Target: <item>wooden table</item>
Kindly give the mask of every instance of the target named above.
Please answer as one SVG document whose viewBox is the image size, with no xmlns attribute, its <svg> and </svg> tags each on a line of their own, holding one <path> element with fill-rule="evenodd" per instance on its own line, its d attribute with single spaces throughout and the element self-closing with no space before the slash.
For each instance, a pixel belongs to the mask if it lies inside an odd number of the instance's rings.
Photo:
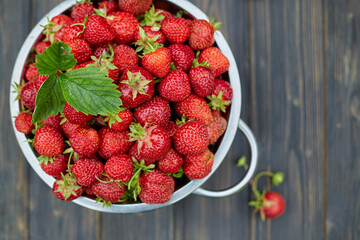
<svg viewBox="0 0 360 240">
<path fill-rule="evenodd" d="M 10 125 L 8 97 L 10 77 L 16 56 L 25 38 L 31 29 L 42 16 L 61 1 L 57 0 L 0 0 L 0 33 L 1 111 L 3 118 L 1 125 L 0 164 L 0 239 L 30 239 L 34 240 L 65 239 L 164 239 L 168 240 L 197 239 L 285 239 L 313 240 L 324 239 L 360 239 L 360 54 L 360 0 L 192 0 L 195 4 L 210 16 L 214 16 L 223 22 L 221 30 L 230 44 L 239 66 L 243 95 L 242 118 L 251 126 L 258 141 L 260 156 L 257 171 L 269 169 L 286 173 L 286 180 L 280 187 L 272 189 L 283 194 L 287 203 L 287 210 L 281 218 L 271 221 L 262 222 L 246 204 L 252 197 L 248 187 L 241 192 L 226 199 L 209 199 L 191 196 L 172 206 L 148 213 L 128 215 L 101 214 L 70 203 L 65 203 L 56 199 L 50 190 L 30 168 L 19 148 Z M 221 189 L 236 183 L 244 174 L 244 170 L 235 167 L 236 160 L 243 155 L 249 156 L 248 146 L 242 134 L 237 134 L 234 144 L 222 165 L 207 184 L 206 188 Z M 267 186 L 263 179 L 259 186 Z"/>
</svg>

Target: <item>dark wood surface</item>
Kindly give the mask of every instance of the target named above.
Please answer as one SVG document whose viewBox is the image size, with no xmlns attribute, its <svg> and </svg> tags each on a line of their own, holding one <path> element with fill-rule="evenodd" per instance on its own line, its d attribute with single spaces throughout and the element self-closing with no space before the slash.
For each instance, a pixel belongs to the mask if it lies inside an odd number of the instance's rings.
<svg viewBox="0 0 360 240">
<path fill-rule="evenodd" d="M 61 1 L 57 0 L 0 0 L 0 71 L 2 75 L 0 111 L 3 117 L 0 132 L 0 239 L 32 239 L 36 240 L 61 239 L 167 239 L 171 240 L 194 239 L 295 239 L 331 239 L 360 239 L 360 21 L 360 1 L 353 0 L 191 0 L 209 16 L 214 16 L 223 22 L 221 30 L 232 49 L 238 64 L 241 78 L 243 101 L 241 116 L 253 130 L 259 145 L 259 163 L 257 171 L 268 169 L 285 172 L 286 181 L 275 190 L 284 195 L 288 208 L 282 217 L 271 221 L 262 222 L 246 204 L 252 197 L 248 187 L 237 194 L 224 199 L 208 199 L 196 196 L 191 196 L 167 208 L 141 214 L 124 215 L 102 214 L 73 204 L 59 201 L 28 165 L 19 148 L 10 125 L 8 97 L 11 73 L 16 56 L 24 40 L 31 29 L 42 16 Z M 236 183 L 245 172 L 235 167 L 236 160 L 243 155 L 250 156 L 247 143 L 242 135 L 238 133 L 232 147 L 222 165 L 204 187 L 212 189 L 221 189 Z M 259 186 L 270 185 L 263 180 Z"/>
</svg>

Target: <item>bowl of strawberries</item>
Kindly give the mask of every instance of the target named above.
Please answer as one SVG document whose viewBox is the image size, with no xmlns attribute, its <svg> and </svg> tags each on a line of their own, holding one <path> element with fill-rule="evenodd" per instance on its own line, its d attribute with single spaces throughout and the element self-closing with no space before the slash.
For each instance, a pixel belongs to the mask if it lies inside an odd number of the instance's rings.
<svg viewBox="0 0 360 240">
<path fill-rule="evenodd" d="M 216 23 L 190 2 L 185 0 L 157 0 L 81 1 L 69 0 L 61 3 L 47 14 L 33 29 L 23 44 L 14 66 L 10 96 L 10 112 L 14 117 L 13 125 L 19 145 L 30 165 L 43 181 L 51 187 L 56 198 L 65 201 L 72 201 L 82 206 L 99 211 L 117 213 L 134 213 L 152 210 L 173 204 L 192 193 L 210 197 L 224 197 L 235 193 L 246 185 L 254 173 L 257 161 L 257 148 L 255 138 L 244 122 L 240 120 L 241 100 L 240 78 L 234 57 L 224 37 L 218 30 L 220 24 Z M 249 141 L 252 152 L 250 167 L 241 181 L 228 189 L 220 191 L 205 190 L 200 187 L 217 169 L 228 152 L 238 128 L 243 132 Z"/>
</svg>

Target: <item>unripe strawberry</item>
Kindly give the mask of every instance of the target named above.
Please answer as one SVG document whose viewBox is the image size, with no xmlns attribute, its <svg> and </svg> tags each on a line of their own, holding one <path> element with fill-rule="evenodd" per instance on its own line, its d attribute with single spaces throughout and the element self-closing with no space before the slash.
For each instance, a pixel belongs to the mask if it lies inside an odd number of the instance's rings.
<svg viewBox="0 0 360 240">
<path fill-rule="evenodd" d="M 64 141 L 62 136 L 60 132 L 56 129 L 54 127 L 48 126 L 43 126 L 36 130 L 35 134 L 35 138 L 34 145 L 35 149 L 40 155 L 49 156 L 56 156 L 60 154 L 64 151 L 65 147 Z"/>
</svg>

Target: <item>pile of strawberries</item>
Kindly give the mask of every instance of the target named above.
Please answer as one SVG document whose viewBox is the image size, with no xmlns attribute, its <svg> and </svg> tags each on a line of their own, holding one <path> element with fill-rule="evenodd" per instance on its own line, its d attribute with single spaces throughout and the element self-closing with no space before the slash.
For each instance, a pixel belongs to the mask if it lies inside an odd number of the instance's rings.
<svg viewBox="0 0 360 240">
<path fill-rule="evenodd" d="M 52 191 L 59 199 L 70 201 L 82 195 L 94 198 L 108 206 L 112 203 L 133 202 L 138 201 L 137 196 L 144 203 L 163 203 L 169 201 L 177 183 L 187 180 L 204 178 L 211 172 L 214 156 L 207 146 L 215 144 L 226 129 L 227 122 L 223 115 L 232 100 L 232 90 L 230 84 L 221 77 L 229 69 L 229 61 L 214 44 L 214 34 L 219 24 L 203 20 L 194 20 L 183 12 L 172 13 L 154 6 L 152 0 L 134 0 L 102 1 L 93 4 L 83 0 L 75 5 L 67 15 L 63 14 L 53 17 L 44 28 L 44 40 L 35 46 L 36 54 L 40 54 L 54 42 L 60 41 L 68 44 L 78 64 L 73 68 L 95 67 L 103 69 L 118 87 L 122 102 L 121 111 L 117 114 L 109 116 L 93 116 L 79 112 L 66 102 L 62 114 L 49 117 L 38 124 L 31 123 L 37 92 L 48 76 L 40 75 L 35 64 L 29 64 L 25 74 L 26 82 L 20 86 L 19 95 L 23 111 L 16 117 L 15 124 L 18 131 L 27 134 L 39 156 L 41 167 L 46 173 L 56 178 Z"/>
</svg>

